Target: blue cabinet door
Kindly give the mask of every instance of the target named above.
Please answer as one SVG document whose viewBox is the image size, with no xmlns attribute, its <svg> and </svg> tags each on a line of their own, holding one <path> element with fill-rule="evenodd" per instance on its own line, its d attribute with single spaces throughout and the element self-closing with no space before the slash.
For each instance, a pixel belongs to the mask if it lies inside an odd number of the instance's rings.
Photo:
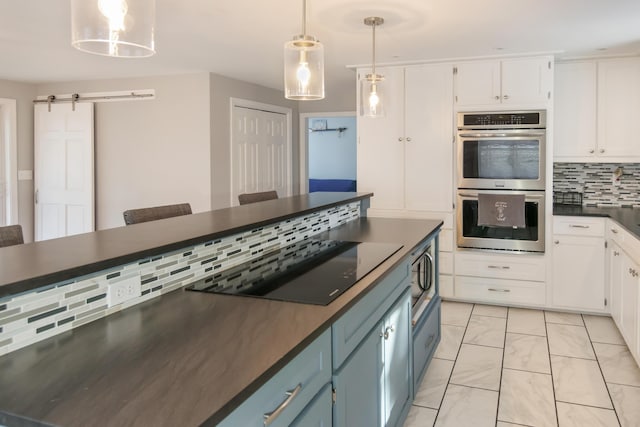
<svg viewBox="0 0 640 427">
<path fill-rule="evenodd" d="M 382 425 L 392 427 L 400 424 L 402 417 L 402 421 L 411 402 L 411 389 L 412 385 L 411 374 L 411 350 L 412 346 L 411 309 L 410 291 L 406 291 L 397 301 L 384 318 L 383 346 L 384 382 L 382 404 L 384 408 L 384 419 Z"/>
<path fill-rule="evenodd" d="M 431 302 L 423 315 L 422 320 L 416 325 L 414 330 L 413 365 L 413 372 L 414 390 L 417 391 L 440 341 L 441 335 L 440 329 L 441 315 L 441 299 L 437 295 Z"/>
<path fill-rule="evenodd" d="M 380 398 L 382 394 L 383 368 L 382 360 L 383 352 L 382 323 L 379 323 L 364 339 L 354 352 L 347 359 L 339 370 L 334 373 L 333 384 L 336 391 L 336 401 L 334 407 L 334 427 L 377 427 L 381 425 L 381 411 Z"/>
</svg>

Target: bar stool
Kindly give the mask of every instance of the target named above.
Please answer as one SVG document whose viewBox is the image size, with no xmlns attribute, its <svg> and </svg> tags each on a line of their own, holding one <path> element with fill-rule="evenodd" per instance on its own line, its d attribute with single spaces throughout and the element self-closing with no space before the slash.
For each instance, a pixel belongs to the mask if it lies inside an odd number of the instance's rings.
<svg viewBox="0 0 640 427">
<path fill-rule="evenodd" d="M 151 221 L 173 217 L 192 214 L 190 203 L 183 203 L 179 204 L 151 207 L 147 208 L 133 209 L 124 211 L 123 214 L 124 220 L 126 225 L 141 223 Z"/>
<path fill-rule="evenodd" d="M 278 199 L 277 191 L 273 190 L 273 191 L 258 192 L 254 193 L 248 193 L 238 195 L 239 204 L 242 205 L 269 200 Z"/>
<path fill-rule="evenodd" d="M 24 242 L 22 230 L 21 225 L 11 225 L 0 227 L 0 247 L 4 247 L 9 246 L 23 244 Z"/>
</svg>

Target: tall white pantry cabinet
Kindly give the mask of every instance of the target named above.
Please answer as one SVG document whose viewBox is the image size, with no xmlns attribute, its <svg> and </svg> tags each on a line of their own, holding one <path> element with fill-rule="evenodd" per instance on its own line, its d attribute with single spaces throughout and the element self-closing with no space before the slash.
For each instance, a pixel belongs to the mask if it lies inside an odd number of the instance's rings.
<svg viewBox="0 0 640 427">
<path fill-rule="evenodd" d="M 379 68 L 378 72 L 384 75 L 384 88 L 382 94 L 386 113 L 384 117 L 371 118 L 358 115 L 358 150 L 357 154 L 358 190 L 375 193 L 370 203 L 373 216 L 378 212 L 395 216 L 406 216 L 406 212 L 453 212 L 453 140 L 454 134 L 452 110 L 453 106 L 453 68 L 451 64 L 433 64 L 416 66 Z M 369 70 L 357 70 L 360 77 Z"/>
</svg>

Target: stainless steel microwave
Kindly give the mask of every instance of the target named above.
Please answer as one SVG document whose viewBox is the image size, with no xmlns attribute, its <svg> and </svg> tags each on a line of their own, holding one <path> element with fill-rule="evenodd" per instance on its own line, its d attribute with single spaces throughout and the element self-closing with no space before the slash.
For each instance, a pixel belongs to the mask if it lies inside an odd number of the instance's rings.
<svg viewBox="0 0 640 427">
<path fill-rule="evenodd" d="M 458 118 L 457 151 L 457 187 L 471 189 L 539 190 L 545 190 L 546 154 L 546 113 L 542 111 L 521 111 L 517 112 L 483 113 L 459 113 Z"/>
</svg>

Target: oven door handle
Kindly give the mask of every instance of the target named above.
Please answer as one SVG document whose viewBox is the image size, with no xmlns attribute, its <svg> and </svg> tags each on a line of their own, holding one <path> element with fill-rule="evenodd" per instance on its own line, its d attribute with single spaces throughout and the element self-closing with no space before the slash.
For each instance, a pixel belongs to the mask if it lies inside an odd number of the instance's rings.
<svg viewBox="0 0 640 427">
<path fill-rule="evenodd" d="M 518 137 L 537 136 L 541 136 L 545 135 L 545 131 L 529 131 L 525 132 L 501 133 L 465 133 L 460 133 L 458 137 L 467 138 L 501 138 Z"/>
</svg>

